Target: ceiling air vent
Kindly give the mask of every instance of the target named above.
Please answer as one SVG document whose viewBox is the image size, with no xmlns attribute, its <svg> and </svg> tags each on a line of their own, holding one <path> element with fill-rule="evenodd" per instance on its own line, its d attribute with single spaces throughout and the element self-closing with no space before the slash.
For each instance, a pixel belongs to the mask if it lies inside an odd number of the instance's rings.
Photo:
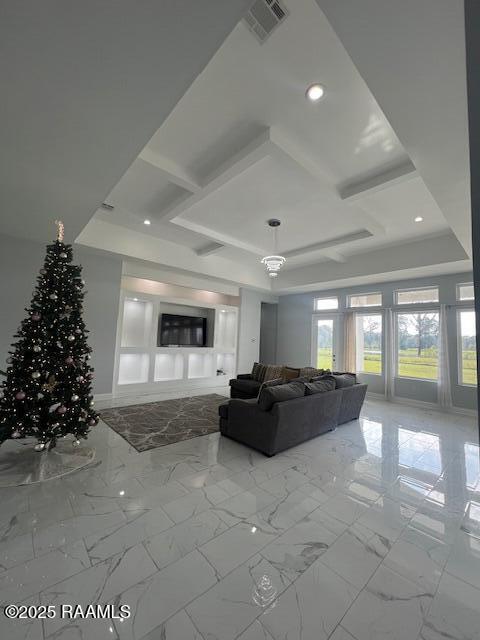
<svg viewBox="0 0 480 640">
<path fill-rule="evenodd" d="M 265 42 L 274 30 L 288 15 L 286 8 L 282 6 L 279 0 L 256 0 L 246 15 L 245 20 L 247 25 L 261 43 Z"/>
</svg>

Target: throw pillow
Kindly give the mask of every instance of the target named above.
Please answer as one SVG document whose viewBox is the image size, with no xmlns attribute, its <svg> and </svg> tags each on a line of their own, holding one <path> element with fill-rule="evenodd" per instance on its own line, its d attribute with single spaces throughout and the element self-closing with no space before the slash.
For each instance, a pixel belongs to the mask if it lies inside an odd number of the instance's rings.
<svg viewBox="0 0 480 640">
<path fill-rule="evenodd" d="M 256 380 L 257 378 L 260 366 L 260 363 L 256 362 L 254 362 L 251 374 L 253 379 Z"/>
<path fill-rule="evenodd" d="M 356 379 L 356 375 L 352 373 L 345 373 L 341 374 L 334 374 L 333 376 L 336 382 L 336 388 L 342 388 L 349 387 L 355 385 L 357 381 Z"/>
<path fill-rule="evenodd" d="M 319 369 L 312 367 L 305 367 L 300 369 L 300 376 L 309 376 L 307 377 L 318 376 L 324 374 L 326 371 L 323 369 Z"/>
<path fill-rule="evenodd" d="M 275 403 L 281 402 L 301 397 L 303 397 L 305 393 L 305 387 L 304 383 L 292 382 L 290 383 L 267 387 L 262 390 L 258 397 L 258 405 L 260 410 L 269 411 Z"/>
<path fill-rule="evenodd" d="M 318 393 L 322 393 L 330 391 L 335 390 L 336 386 L 336 382 L 334 378 L 330 376 L 325 376 L 325 377 L 318 379 L 314 382 L 306 383 L 305 386 L 305 395 L 313 395 Z"/>
<path fill-rule="evenodd" d="M 292 380 L 296 378 L 300 375 L 300 369 L 286 366 L 284 366 L 282 372 L 281 377 L 288 381 Z"/>
<path fill-rule="evenodd" d="M 266 365 L 266 369 L 264 377 L 264 381 L 274 380 L 282 377 L 283 365 Z"/>
</svg>

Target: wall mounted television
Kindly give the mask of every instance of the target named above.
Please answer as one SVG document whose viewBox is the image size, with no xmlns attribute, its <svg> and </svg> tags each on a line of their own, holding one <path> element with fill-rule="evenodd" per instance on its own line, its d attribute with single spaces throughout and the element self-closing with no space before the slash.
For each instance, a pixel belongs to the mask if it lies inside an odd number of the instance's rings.
<svg viewBox="0 0 480 640">
<path fill-rule="evenodd" d="M 157 346 L 167 347 L 173 346 L 205 347 L 207 335 L 207 318 L 169 314 L 160 314 L 158 323 Z"/>
</svg>

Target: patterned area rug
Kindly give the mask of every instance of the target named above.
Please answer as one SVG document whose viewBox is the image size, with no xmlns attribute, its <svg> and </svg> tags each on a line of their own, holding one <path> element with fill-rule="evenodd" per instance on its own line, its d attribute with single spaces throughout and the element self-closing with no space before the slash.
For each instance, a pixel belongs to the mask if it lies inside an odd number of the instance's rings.
<svg viewBox="0 0 480 640">
<path fill-rule="evenodd" d="M 101 419 L 120 435 L 139 452 L 204 435 L 218 431 L 218 406 L 227 401 L 227 397 L 215 394 L 166 400 L 158 402 L 108 409 L 101 411 Z"/>
</svg>

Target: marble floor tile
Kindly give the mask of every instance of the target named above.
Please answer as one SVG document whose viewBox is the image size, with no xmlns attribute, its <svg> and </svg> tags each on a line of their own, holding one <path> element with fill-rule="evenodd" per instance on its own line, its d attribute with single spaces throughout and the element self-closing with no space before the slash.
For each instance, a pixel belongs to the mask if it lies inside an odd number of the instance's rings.
<svg viewBox="0 0 480 640">
<path fill-rule="evenodd" d="M 452 546 L 452 550 L 446 563 L 445 570 L 452 575 L 470 584 L 480 590 L 480 539 L 475 536 L 459 531 L 458 535 L 455 540 Z"/>
<path fill-rule="evenodd" d="M 182 609 L 189 603 L 205 592 L 217 582 L 215 571 L 202 554 L 195 550 L 186 556 L 118 595 L 115 602 L 130 606 L 132 613 L 131 617 L 121 622 L 116 622 L 115 626 L 121 640 L 136 640 L 141 638 L 152 631 Z"/>
<path fill-rule="evenodd" d="M 269 561 L 287 581 L 292 581 L 298 578 L 303 572 L 329 549 L 336 539 L 336 535 L 318 523 L 307 518 L 292 527 L 261 550 L 261 555 Z"/>
<path fill-rule="evenodd" d="M 292 468 L 289 468 L 266 481 L 260 485 L 261 488 L 275 496 L 281 498 L 288 496 L 293 491 L 308 482 L 309 478 L 304 474 Z"/>
<path fill-rule="evenodd" d="M 254 514 L 259 512 L 266 507 L 276 501 L 276 497 L 260 488 L 254 488 L 236 495 L 215 506 L 214 510 L 219 516 L 228 526 L 232 526 Z"/>
<path fill-rule="evenodd" d="M 197 629 L 195 627 L 185 610 L 182 610 L 144 636 L 140 640 L 204 640 Z"/>
<path fill-rule="evenodd" d="M 99 515 L 93 514 L 89 515 L 77 516 L 57 523 L 39 531 L 34 533 L 33 539 L 35 555 L 38 556 L 49 552 L 54 549 L 79 540 L 95 532 L 102 531 L 128 521 L 121 510 L 112 513 Z"/>
<path fill-rule="evenodd" d="M 358 590 L 323 564 L 318 561 L 306 570 L 294 583 L 289 586 L 273 605 L 266 609 L 258 619 L 260 623 L 275 640 L 327 640 L 358 594 Z"/>
<path fill-rule="evenodd" d="M 276 533 L 268 532 L 246 521 L 239 523 L 200 547 L 201 552 L 215 569 L 219 576 L 223 577 L 239 565 L 245 562 L 277 537 Z"/>
<path fill-rule="evenodd" d="M 44 590 L 40 594 L 42 604 L 58 606 L 63 603 L 68 604 L 79 604 L 85 607 L 89 604 L 105 604 L 112 600 L 116 595 L 143 580 L 156 573 L 157 569 L 154 563 L 142 545 L 138 545 L 123 553 L 117 554 L 106 561 L 89 568 L 77 575 L 56 584 L 52 587 Z M 94 630 L 94 626 L 83 620 L 73 620 L 57 618 L 44 621 L 45 635 L 48 636 L 77 625 L 79 630 L 79 637 L 82 637 L 84 627 L 88 627 L 90 635 Z M 103 627 L 99 626 L 97 632 Z"/>
<path fill-rule="evenodd" d="M 397 539 L 403 529 L 410 521 L 415 514 L 415 510 L 409 506 L 386 497 L 381 497 L 366 511 L 358 518 L 358 523 L 363 525 L 371 530 L 393 542 Z"/>
<path fill-rule="evenodd" d="M 391 546 L 389 540 L 356 522 L 336 540 L 321 558 L 323 563 L 357 588 L 362 589 L 375 572 L 385 556 L 389 553 Z"/>
<path fill-rule="evenodd" d="M 90 535 L 85 538 L 85 544 L 92 564 L 102 561 L 118 553 L 123 552 L 155 534 L 170 528 L 174 523 L 161 508 L 150 510 L 141 510 L 137 512 L 129 512 L 129 519 L 127 523 L 121 523 L 111 528 Z"/>
<path fill-rule="evenodd" d="M 18 536 L 10 540 L 0 543 L 0 573 L 5 570 L 10 568 L 18 564 L 26 562 L 34 557 L 32 534 L 30 533 L 26 533 Z"/>
<path fill-rule="evenodd" d="M 387 638 L 394 640 L 410 640 L 417 637 L 432 601 L 434 591 L 426 591 L 414 583 L 406 579 L 387 568 L 382 566 L 377 571 L 367 585 L 361 592 L 343 619 L 342 626 L 359 640 L 383 640 Z"/>
<path fill-rule="evenodd" d="M 37 593 L 46 588 L 68 577 L 78 573 L 91 565 L 83 541 L 79 541 L 53 551 L 39 558 L 34 558 L 24 563 L 0 573 L 0 604 L 4 605 L 17 602 Z"/>
<path fill-rule="evenodd" d="M 159 570 L 181 558 L 227 530 L 227 525 L 213 510 L 207 510 L 196 516 L 174 526 L 169 529 L 150 538 L 144 543 L 147 550 L 155 562 Z"/>
<path fill-rule="evenodd" d="M 204 638 L 211 640 L 233 640 L 249 626 L 271 601 L 275 602 L 275 598 L 284 590 L 286 586 L 277 571 L 264 559 L 260 556 L 253 556 L 247 563 L 236 569 L 203 595 L 187 607 L 187 611 L 193 622 Z M 268 586 L 264 589 L 262 578 Z"/>
<path fill-rule="evenodd" d="M 255 513 L 249 517 L 249 522 L 261 528 L 262 530 L 274 532 L 280 534 L 302 520 L 319 507 L 319 503 L 314 499 L 304 494 L 298 489 L 284 498 L 278 499 L 272 502 L 265 508 Z"/>
<path fill-rule="evenodd" d="M 334 632 L 330 637 L 329 640 L 356 640 L 349 632 L 340 625 L 338 625 Z"/>
<path fill-rule="evenodd" d="M 350 495 L 348 495 L 341 493 L 343 494 L 338 494 L 326 502 L 322 504 L 321 509 L 334 518 L 342 521 L 349 525 L 353 524 L 361 515 L 367 511 L 368 507 L 362 502 Z"/>
<path fill-rule="evenodd" d="M 452 547 L 440 541 L 411 527 L 407 526 L 393 545 L 383 564 L 399 574 L 417 584 L 426 591 L 435 592 Z"/>
<path fill-rule="evenodd" d="M 9 619 L 2 613 L 0 620 L 0 636 L 2 639 L 15 640 L 41 640 L 43 637 L 42 620 L 34 618 L 26 619 Z M 40 601 L 38 595 L 22 601 L 21 604 L 27 606 L 40 606 Z M 18 603 L 18 600 L 14 602 Z"/>
<path fill-rule="evenodd" d="M 205 489 L 197 489 L 177 499 L 163 505 L 164 510 L 174 523 L 178 523 L 188 519 L 212 507 L 212 503 L 208 499 Z"/>
<path fill-rule="evenodd" d="M 480 640 L 479 610 L 480 590 L 452 576 L 445 572 L 442 577 L 419 637 L 422 640 Z"/>
</svg>

